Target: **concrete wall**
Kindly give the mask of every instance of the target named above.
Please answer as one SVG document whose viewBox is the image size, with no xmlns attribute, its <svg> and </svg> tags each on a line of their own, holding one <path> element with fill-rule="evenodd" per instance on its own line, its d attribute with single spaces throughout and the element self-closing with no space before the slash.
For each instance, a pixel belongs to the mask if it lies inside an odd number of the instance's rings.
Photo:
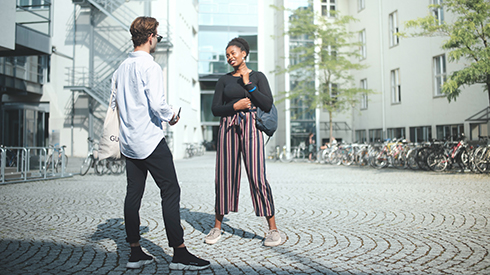
<svg viewBox="0 0 490 275">
<path fill-rule="evenodd" d="M 2 26 L 2 34 L 0 37 L 0 51 L 5 50 L 15 50 L 15 35 L 16 27 L 15 29 L 16 15 L 16 2 L 11 0 L 0 0 L 0 26 Z"/>
</svg>

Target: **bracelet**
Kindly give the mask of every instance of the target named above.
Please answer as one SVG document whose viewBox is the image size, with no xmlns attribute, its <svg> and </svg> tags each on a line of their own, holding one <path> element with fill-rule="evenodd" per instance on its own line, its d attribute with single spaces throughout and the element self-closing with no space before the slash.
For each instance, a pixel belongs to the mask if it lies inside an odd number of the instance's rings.
<svg viewBox="0 0 490 275">
<path fill-rule="evenodd" d="M 254 88 L 248 91 L 250 93 L 251 93 L 257 89 L 256 85 Z"/>
</svg>

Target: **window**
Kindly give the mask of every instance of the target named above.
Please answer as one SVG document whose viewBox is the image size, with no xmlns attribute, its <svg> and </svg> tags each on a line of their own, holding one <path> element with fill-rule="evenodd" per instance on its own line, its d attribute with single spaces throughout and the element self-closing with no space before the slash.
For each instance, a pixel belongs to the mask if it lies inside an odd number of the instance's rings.
<svg viewBox="0 0 490 275">
<path fill-rule="evenodd" d="M 359 51 L 360 58 L 361 60 L 366 59 L 367 55 L 366 38 L 366 31 L 365 29 L 359 32 L 360 53 Z"/>
<path fill-rule="evenodd" d="M 398 33 L 398 19 L 397 12 L 395 11 L 389 15 L 389 19 L 390 35 L 390 48 L 399 44 L 399 38 L 396 34 Z"/>
<path fill-rule="evenodd" d="M 50 4 L 51 4 L 51 0 L 17 0 L 17 5 L 26 9 L 44 9 L 49 8 Z"/>
<path fill-rule="evenodd" d="M 336 0 L 321 0 L 321 8 L 322 16 L 335 17 L 336 7 Z"/>
<path fill-rule="evenodd" d="M 382 140 L 382 129 L 370 129 L 369 132 L 369 142 L 377 142 L 381 140 Z"/>
<path fill-rule="evenodd" d="M 404 138 L 405 136 L 405 128 L 403 127 L 399 127 L 401 128 L 388 128 L 387 131 L 387 138 L 392 140 L 393 139 L 397 139 Z"/>
<path fill-rule="evenodd" d="M 361 10 L 365 9 L 365 0 L 358 0 L 358 11 L 363 11 Z"/>
<path fill-rule="evenodd" d="M 439 25 L 443 24 L 444 20 L 444 15 L 443 11 L 442 4 L 443 0 L 431 0 L 431 4 L 434 5 L 441 5 L 440 7 L 433 7 L 432 9 L 432 13 L 436 20 L 438 24 Z"/>
<path fill-rule="evenodd" d="M 394 104 L 401 103 L 401 86 L 400 82 L 399 69 L 397 69 L 391 71 L 391 85 L 392 103 Z"/>
<path fill-rule="evenodd" d="M 487 123 L 471 123 L 470 126 L 470 139 L 473 140 L 477 140 L 481 137 L 479 136 L 487 136 L 487 131 L 488 127 Z"/>
<path fill-rule="evenodd" d="M 361 96 L 361 110 L 364 110 L 368 108 L 368 98 L 367 93 L 362 93 Z M 364 79 L 360 81 L 360 88 L 362 89 L 366 89 L 367 91 L 367 79 Z"/>
<path fill-rule="evenodd" d="M 446 80 L 446 66 L 445 55 L 441 55 L 433 58 L 434 74 L 434 92 L 435 96 L 439 96 L 443 95 L 442 90 L 442 86 Z"/>
<path fill-rule="evenodd" d="M 356 130 L 355 133 L 356 138 L 356 142 L 361 143 L 363 143 L 367 141 L 366 134 L 366 130 Z"/>
<path fill-rule="evenodd" d="M 418 142 L 429 141 L 431 138 L 432 140 L 432 131 L 431 126 L 423 126 L 419 127 L 410 127 L 410 141 L 414 142 Z"/>
<path fill-rule="evenodd" d="M 458 140 L 461 136 L 461 134 L 464 134 L 464 125 L 462 124 L 456 124 L 454 125 L 440 125 L 436 126 L 436 129 L 437 139 L 441 140 L 448 139 L 452 140 L 453 141 Z"/>
</svg>

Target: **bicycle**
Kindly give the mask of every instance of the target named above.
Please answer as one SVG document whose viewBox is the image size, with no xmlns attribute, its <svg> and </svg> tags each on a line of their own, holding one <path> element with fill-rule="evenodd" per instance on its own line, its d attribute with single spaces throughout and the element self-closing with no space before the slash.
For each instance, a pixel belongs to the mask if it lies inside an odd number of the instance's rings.
<svg viewBox="0 0 490 275">
<path fill-rule="evenodd" d="M 83 162 L 80 169 L 80 175 L 84 176 L 85 175 L 86 175 L 90 168 L 93 167 L 95 163 L 98 158 L 98 143 L 97 143 L 95 143 L 93 139 L 89 137 L 87 140 L 88 140 L 90 147 L 89 151 L 87 156 Z M 97 150 L 96 148 L 95 144 L 97 144 Z"/>
<path fill-rule="evenodd" d="M 2 145 L 0 145 L 0 146 L 6 153 L 6 160 L 5 167 L 16 167 L 17 165 L 17 161 L 18 157 L 16 153 L 10 149 Z M 0 167 L 1 165 L 1 157 L 0 159 Z"/>
<path fill-rule="evenodd" d="M 280 155 L 279 158 L 281 161 L 282 162 L 291 162 L 295 159 L 305 159 L 306 156 L 304 150 L 305 152 L 306 147 L 304 142 L 301 142 L 299 146 L 293 147 L 292 148 L 292 152 L 287 152 L 286 147 L 285 145 L 283 148 L 283 150 Z"/>
<path fill-rule="evenodd" d="M 58 173 L 59 168 L 63 166 L 66 168 L 68 163 L 68 157 L 64 153 L 66 146 L 64 145 L 60 147 L 56 147 L 50 144 L 50 148 L 52 148 L 52 150 L 48 156 L 46 160 L 44 169 L 47 171 L 52 169 L 52 171 Z"/>
</svg>

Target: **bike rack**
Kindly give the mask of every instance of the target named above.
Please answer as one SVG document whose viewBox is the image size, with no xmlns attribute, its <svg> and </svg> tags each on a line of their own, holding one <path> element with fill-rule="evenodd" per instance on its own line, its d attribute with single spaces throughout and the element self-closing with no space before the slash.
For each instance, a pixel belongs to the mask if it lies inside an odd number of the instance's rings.
<svg viewBox="0 0 490 275">
<path fill-rule="evenodd" d="M 1 160 L 0 171 L 0 184 L 19 182 L 24 182 L 34 180 L 41 180 L 54 179 L 74 176 L 70 173 L 67 173 L 65 165 L 65 150 L 64 146 L 58 147 L 54 147 L 0 147 L 0 156 Z M 20 177 L 9 180 L 7 178 L 6 171 L 7 151 L 9 150 L 16 150 L 17 167 L 15 173 L 20 173 Z M 48 157 L 48 153 L 51 148 L 55 154 L 61 153 L 61 173 L 48 173 L 48 167 L 45 165 Z M 31 160 L 32 156 L 30 152 L 39 150 L 39 173 L 35 173 L 35 176 L 30 176 L 31 172 Z M 51 171 L 55 171 L 55 162 L 51 160 Z"/>
</svg>

